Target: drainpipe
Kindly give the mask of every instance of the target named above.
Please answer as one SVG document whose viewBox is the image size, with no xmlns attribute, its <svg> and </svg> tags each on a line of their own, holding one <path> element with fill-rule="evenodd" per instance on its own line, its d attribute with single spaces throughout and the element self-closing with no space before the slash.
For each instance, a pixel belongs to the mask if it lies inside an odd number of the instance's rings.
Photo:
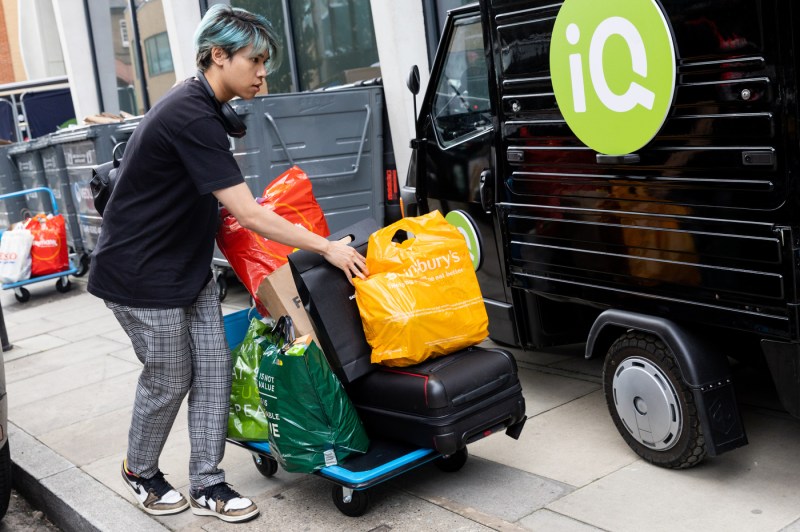
<svg viewBox="0 0 800 532">
<path fill-rule="evenodd" d="M 98 68 L 96 50 L 93 33 L 93 27 L 89 7 L 88 0 L 83 0 L 83 4 L 85 19 L 88 35 L 95 83 L 100 112 L 104 112 L 105 108 Z"/>
<path fill-rule="evenodd" d="M 138 22 L 136 11 L 135 0 L 128 0 L 128 4 L 131 16 L 131 22 L 133 34 L 133 43 L 137 58 L 136 65 L 136 71 L 141 83 L 142 100 L 145 114 L 150 108 L 150 103 L 144 68 L 144 56 L 142 52 Z"/>
</svg>

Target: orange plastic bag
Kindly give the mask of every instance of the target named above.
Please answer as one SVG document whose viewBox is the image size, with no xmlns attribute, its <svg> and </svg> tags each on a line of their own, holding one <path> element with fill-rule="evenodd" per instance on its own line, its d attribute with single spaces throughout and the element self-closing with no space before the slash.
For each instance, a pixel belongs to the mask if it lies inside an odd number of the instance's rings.
<svg viewBox="0 0 800 532">
<path fill-rule="evenodd" d="M 61 214 L 53 215 L 38 214 L 26 221 L 25 228 L 29 230 L 34 238 L 31 248 L 31 277 L 35 277 L 62 272 L 69 269 L 69 256 L 65 220 Z"/>
<path fill-rule="evenodd" d="M 252 296 L 260 313 L 265 317 L 269 314 L 259 301 L 256 294 L 259 286 L 265 277 L 287 262 L 287 255 L 294 251 L 294 248 L 264 238 L 242 227 L 232 215 L 223 210 L 222 223 L 216 237 L 218 247 L 230 264 L 233 270 Z M 274 212 L 296 225 L 300 225 L 321 236 L 326 237 L 330 234 L 323 212 L 313 195 L 311 182 L 305 172 L 295 165 L 282 174 L 266 187 L 261 197 L 256 200 L 266 208 L 273 208 Z"/>
<path fill-rule="evenodd" d="M 371 235 L 367 251 L 367 266 L 371 275 L 365 280 L 355 279 L 356 298 L 366 338 L 372 348 L 371 361 L 389 366 L 406 366 L 416 364 L 426 359 L 447 354 L 480 342 L 488 336 L 488 318 L 478 283 L 464 238 L 438 211 L 423 216 L 403 219 Z M 391 241 L 399 229 L 412 233 L 413 237 L 400 244 Z"/>
</svg>

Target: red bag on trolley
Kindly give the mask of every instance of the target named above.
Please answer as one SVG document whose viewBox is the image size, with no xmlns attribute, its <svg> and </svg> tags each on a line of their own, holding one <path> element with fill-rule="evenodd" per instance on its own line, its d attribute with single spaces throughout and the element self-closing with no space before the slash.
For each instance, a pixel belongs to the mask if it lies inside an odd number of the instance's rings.
<svg viewBox="0 0 800 532">
<path fill-rule="evenodd" d="M 60 214 L 56 215 L 39 214 L 27 220 L 25 227 L 31 232 L 33 239 L 31 250 L 31 277 L 35 277 L 62 272 L 69 269 L 69 256 L 68 252 L 66 228 L 64 217 Z"/>
<path fill-rule="evenodd" d="M 256 293 L 263 279 L 288 261 L 287 255 L 294 251 L 294 248 L 264 238 L 242 227 L 232 214 L 223 209 L 222 214 L 222 223 L 216 238 L 218 246 L 238 277 L 252 296 L 260 313 L 265 316 L 269 314 L 258 299 Z M 257 201 L 265 208 L 272 208 L 276 214 L 323 237 L 329 236 L 330 232 L 322 210 L 313 195 L 311 182 L 305 172 L 297 166 L 293 166 L 270 183 Z"/>
</svg>

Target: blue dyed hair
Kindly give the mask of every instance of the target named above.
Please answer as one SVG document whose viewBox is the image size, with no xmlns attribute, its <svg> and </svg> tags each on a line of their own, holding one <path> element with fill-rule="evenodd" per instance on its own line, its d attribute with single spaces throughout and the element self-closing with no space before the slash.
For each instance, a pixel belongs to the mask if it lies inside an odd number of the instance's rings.
<svg viewBox="0 0 800 532">
<path fill-rule="evenodd" d="M 280 48 L 276 33 L 269 21 L 262 16 L 240 8 L 236 8 L 223 4 L 215 4 L 210 7 L 202 19 L 194 35 L 197 67 L 202 71 L 206 71 L 210 65 L 212 60 L 211 56 L 212 48 L 219 47 L 230 57 L 240 50 L 252 44 L 254 54 L 259 55 L 267 53 L 269 57 L 266 63 L 267 71 L 271 73 L 278 69 Z"/>
</svg>

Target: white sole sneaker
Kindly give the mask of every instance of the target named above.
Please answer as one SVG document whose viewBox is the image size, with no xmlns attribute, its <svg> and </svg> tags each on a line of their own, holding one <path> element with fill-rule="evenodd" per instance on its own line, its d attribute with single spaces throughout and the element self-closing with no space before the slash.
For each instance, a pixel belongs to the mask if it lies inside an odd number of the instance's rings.
<svg viewBox="0 0 800 532">
<path fill-rule="evenodd" d="M 259 509 L 253 504 L 253 509 L 240 514 L 227 514 L 222 511 L 216 511 L 205 506 L 190 496 L 191 510 L 194 515 L 203 516 L 212 516 L 227 522 L 240 522 L 250 520 L 258 516 L 259 514 Z"/>
<path fill-rule="evenodd" d="M 144 485 L 136 480 L 131 478 L 126 474 L 124 461 L 121 472 L 125 484 L 133 494 L 136 500 L 138 505 L 142 510 L 151 515 L 170 515 L 179 513 L 185 511 L 189 506 L 189 502 L 181 495 L 179 499 L 174 503 L 159 503 L 159 498 L 153 493 L 145 489 Z M 160 504 L 161 508 L 157 507 Z"/>
</svg>

